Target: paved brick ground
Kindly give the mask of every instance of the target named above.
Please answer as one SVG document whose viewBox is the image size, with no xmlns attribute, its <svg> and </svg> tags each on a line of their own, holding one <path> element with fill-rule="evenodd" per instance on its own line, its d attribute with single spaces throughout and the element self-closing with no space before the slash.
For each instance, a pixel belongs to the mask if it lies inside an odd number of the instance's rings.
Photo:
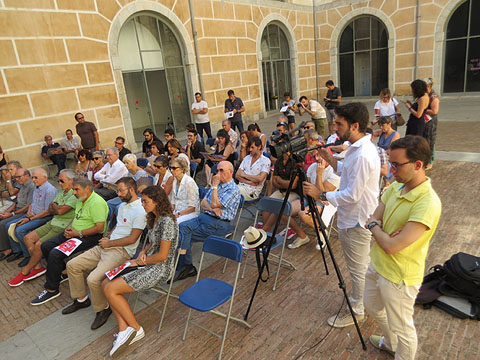
<svg viewBox="0 0 480 360">
<path fill-rule="evenodd" d="M 225 359 L 292 359 L 325 336 L 331 328 L 325 323 L 327 316 L 338 310 L 343 300 L 334 275 L 325 276 L 321 257 L 311 244 L 296 250 L 286 250 L 286 256 L 298 266 L 297 271 L 281 270 L 280 285 L 275 292 L 271 291 L 272 282 L 260 286 L 249 320 L 253 328 L 249 330 L 235 323 L 231 323 L 224 354 Z M 427 266 L 442 263 L 453 253 L 460 251 L 478 254 L 480 240 L 477 216 L 480 209 L 476 192 L 480 184 L 480 164 L 438 161 L 430 174 L 434 186 L 442 200 L 443 214 L 427 259 Z M 134 359 L 211 359 L 216 357 L 220 340 L 191 326 L 186 342 L 181 340 L 186 314 L 185 308 L 175 299 L 169 307 L 162 333 L 158 335 L 155 330 L 160 315 L 149 307 L 138 314 L 138 319 L 145 329 L 147 334 L 144 340 L 128 349 L 123 358 Z M 418 307 L 414 316 L 419 338 L 418 359 L 480 359 L 480 328 L 477 321 L 456 319 L 436 309 L 424 310 Z M 363 351 L 354 328 L 332 330 L 323 343 L 304 355 L 303 359 L 384 359 L 389 358 L 367 343 L 367 352 Z M 97 359 L 108 355 L 113 340 L 112 331 L 74 355 L 72 359 Z M 234 315 L 242 315 L 246 310 L 255 279 L 255 269 L 248 268 L 246 278 L 240 281 L 234 309 Z M 202 324 L 219 331 L 224 321 L 208 314 L 195 314 L 195 318 Z M 332 248 L 341 270 L 349 285 L 349 280 L 338 240 L 332 235 Z M 376 332 L 376 323 L 370 318 L 360 326 L 365 339 Z M 218 275 L 223 264 L 220 260 L 206 270 L 205 275 Z M 164 299 L 159 299 L 155 304 L 162 307 Z M 183 286 L 179 291 L 193 282 L 193 280 Z M 233 266 L 227 268 L 232 272 Z"/>
</svg>

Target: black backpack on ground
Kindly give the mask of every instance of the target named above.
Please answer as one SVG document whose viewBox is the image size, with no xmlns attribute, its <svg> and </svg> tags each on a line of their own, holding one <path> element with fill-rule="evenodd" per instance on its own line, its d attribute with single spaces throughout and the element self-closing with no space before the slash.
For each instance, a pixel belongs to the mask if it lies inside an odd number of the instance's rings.
<svg viewBox="0 0 480 360">
<path fill-rule="evenodd" d="M 425 308 L 429 308 L 433 305 L 459 318 L 468 318 L 480 320 L 480 258 L 472 255 L 460 252 L 452 256 L 443 266 L 437 265 L 430 268 L 430 273 L 425 277 L 416 300 L 416 304 L 421 304 Z M 469 310 L 464 301 L 456 301 L 451 298 L 461 298 L 469 301 L 472 306 Z"/>
</svg>

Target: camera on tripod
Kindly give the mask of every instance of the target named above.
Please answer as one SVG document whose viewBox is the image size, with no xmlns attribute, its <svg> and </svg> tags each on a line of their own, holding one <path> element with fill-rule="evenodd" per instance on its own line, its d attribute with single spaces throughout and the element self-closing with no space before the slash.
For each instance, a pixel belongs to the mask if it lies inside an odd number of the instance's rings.
<svg viewBox="0 0 480 360">
<path fill-rule="evenodd" d="M 303 127 L 306 122 L 302 122 L 297 128 L 293 129 L 286 133 L 282 133 L 275 131 L 272 135 L 270 139 L 272 143 L 269 147 L 270 152 L 272 156 L 278 159 L 282 157 L 285 152 L 290 152 L 293 159 L 298 163 L 302 163 L 305 159 L 306 154 L 309 151 L 306 139 L 303 135 Z M 297 135 L 293 137 L 293 133 L 297 133 Z"/>
</svg>

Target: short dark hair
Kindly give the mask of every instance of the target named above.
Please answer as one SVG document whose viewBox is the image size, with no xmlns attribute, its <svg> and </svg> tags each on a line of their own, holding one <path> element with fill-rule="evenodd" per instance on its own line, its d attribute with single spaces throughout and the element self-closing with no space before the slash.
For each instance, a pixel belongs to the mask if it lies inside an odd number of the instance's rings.
<svg viewBox="0 0 480 360">
<path fill-rule="evenodd" d="M 186 128 L 187 131 L 191 129 L 195 129 L 195 125 L 192 123 L 188 123 L 190 124 L 187 124 L 185 128 Z"/>
<path fill-rule="evenodd" d="M 277 128 L 279 127 L 283 127 L 283 129 L 288 129 L 288 125 L 284 122 L 279 122 L 279 124 L 278 122 L 276 126 Z"/>
<path fill-rule="evenodd" d="M 162 166 L 164 167 L 168 167 L 169 160 L 167 156 L 163 154 L 155 158 L 154 163 L 158 163 Z"/>
<path fill-rule="evenodd" d="M 419 160 L 423 162 L 424 169 L 429 162 L 431 157 L 431 150 L 429 145 L 425 138 L 420 136 L 412 135 L 406 135 L 406 136 L 397 140 L 392 142 L 390 146 L 390 150 L 401 149 L 405 149 L 407 158 L 413 162 Z"/>
<path fill-rule="evenodd" d="M 221 130 L 218 130 L 217 134 L 217 138 L 220 137 L 222 137 L 226 139 L 226 142 L 224 143 L 228 144 L 230 141 L 230 137 L 227 131 L 223 129 L 219 129 Z"/>
<path fill-rule="evenodd" d="M 151 146 L 155 145 L 160 152 L 164 149 L 164 147 L 163 143 L 159 140 L 154 140 L 150 146 Z"/>
<path fill-rule="evenodd" d="M 334 82 L 332 80 L 328 80 L 326 83 L 326 86 L 334 86 Z"/>
<path fill-rule="evenodd" d="M 71 129 L 67 129 L 65 132 L 65 133 L 70 132 L 73 134 L 73 131 Z"/>
<path fill-rule="evenodd" d="M 251 123 L 253 124 L 249 124 L 247 128 L 248 131 L 252 131 L 257 130 L 258 132 L 262 132 L 261 131 L 257 123 Z"/>
<path fill-rule="evenodd" d="M 335 111 L 337 116 L 343 117 L 347 122 L 350 125 L 357 123 L 359 124 L 359 133 L 365 133 L 369 123 L 369 113 L 367 107 L 362 103 L 358 102 L 346 103 L 348 104 L 338 106 Z"/>
<path fill-rule="evenodd" d="M 117 185 L 121 183 L 122 183 L 128 188 L 133 188 L 136 194 L 137 192 L 137 185 L 135 181 L 132 177 L 130 177 L 126 176 L 128 177 L 123 177 L 119 179 L 116 183 Z"/>
<path fill-rule="evenodd" d="M 300 102 L 304 99 L 307 100 L 309 99 L 305 96 L 301 96 L 299 99 L 299 103 Z"/>
<path fill-rule="evenodd" d="M 173 129 L 169 128 L 165 129 L 165 130 L 164 134 L 168 134 L 172 136 L 175 136 L 175 133 Z"/>
<path fill-rule="evenodd" d="M 262 142 L 260 138 L 256 136 L 250 138 L 247 145 L 249 147 L 253 144 L 258 147 L 262 146 Z"/>
<path fill-rule="evenodd" d="M 74 115 L 75 119 L 76 120 L 77 120 L 77 116 L 80 115 L 84 115 L 80 112 L 78 112 Z"/>
<path fill-rule="evenodd" d="M 197 92 L 194 94 L 195 96 L 198 95 L 202 96 L 203 95 L 199 92 Z"/>
<path fill-rule="evenodd" d="M 235 95 L 234 91 L 232 90 L 228 90 L 227 94 L 228 96 L 233 95 Z"/>
<path fill-rule="evenodd" d="M 427 94 L 427 85 L 424 80 L 416 79 L 418 80 L 414 80 L 410 85 L 412 90 L 412 93 L 414 98 L 418 98 L 422 97 L 426 92 Z"/>
<path fill-rule="evenodd" d="M 121 140 L 124 144 L 125 142 L 125 138 L 121 136 L 117 136 L 119 137 L 116 137 L 116 141 Z"/>
<path fill-rule="evenodd" d="M 287 96 L 291 97 L 291 96 L 290 92 L 285 92 L 284 95 L 284 97 L 288 97 Z"/>
<path fill-rule="evenodd" d="M 154 131 L 150 128 L 146 128 L 143 132 L 143 136 L 144 135 L 147 133 L 152 134 L 154 135 Z"/>
<path fill-rule="evenodd" d="M 92 155 L 89 151 L 85 149 L 81 149 L 78 153 L 78 156 L 86 156 L 87 161 L 88 160 L 92 160 Z"/>
<path fill-rule="evenodd" d="M 197 130 L 195 129 L 188 129 L 188 131 L 186 132 L 191 133 L 195 136 L 199 135 L 198 134 Z"/>
</svg>

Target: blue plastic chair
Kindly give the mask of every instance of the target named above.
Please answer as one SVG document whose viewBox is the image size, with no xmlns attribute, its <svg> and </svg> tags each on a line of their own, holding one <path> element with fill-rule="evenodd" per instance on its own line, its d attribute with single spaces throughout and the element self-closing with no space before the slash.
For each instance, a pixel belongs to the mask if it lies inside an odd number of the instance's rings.
<svg viewBox="0 0 480 360">
<path fill-rule="evenodd" d="M 283 214 L 283 215 L 288 217 L 284 236 L 277 233 L 275 237 L 276 242 L 271 247 L 271 251 L 272 251 L 280 247 L 280 255 L 277 255 L 270 252 L 269 256 L 279 260 L 278 261 L 278 268 L 275 275 L 273 290 L 275 290 L 281 266 L 287 267 L 292 270 L 296 270 L 296 267 L 289 261 L 283 258 L 290 220 L 291 218 L 292 208 L 291 203 L 287 201 Z M 261 210 L 279 215 L 283 200 L 284 199 L 276 199 L 269 197 L 262 197 L 257 204 L 257 210 L 253 224 L 256 225 L 258 221 L 258 216 Z M 242 274 L 242 279 L 244 276 L 250 250 L 246 250 L 246 257 L 244 267 Z M 280 226 L 278 232 L 281 232 L 282 226 Z M 271 237 L 271 232 L 266 234 Z"/>
<path fill-rule="evenodd" d="M 189 308 L 186 324 L 182 340 L 185 340 L 189 324 L 191 323 L 222 339 L 219 356 L 219 359 L 221 359 L 228 329 L 230 319 L 237 321 L 250 328 L 251 326 L 243 320 L 231 316 L 234 299 L 243 253 L 240 243 L 235 241 L 216 236 L 209 236 L 204 243 L 196 282 L 179 295 L 180 302 Z M 232 285 L 224 281 L 216 279 L 206 278 L 199 280 L 205 252 L 238 262 L 234 280 Z M 225 328 L 222 335 L 216 333 L 191 320 L 191 315 L 192 309 L 202 312 L 211 312 L 226 318 Z M 227 314 L 223 313 L 217 310 L 219 306 L 230 300 Z"/>
<path fill-rule="evenodd" d="M 211 171 L 211 173 L 215 175 L 217 171 L 217 169 L 218 163 L 216 163 L 212 166 Z"/>
<path fill-rule="evenodd" d="M 207 189 L 206 188 L 202 186 L 198 186 L 199 192 L 199 197 L 201 201 L 205 196 L 207 191 Z"/>
<path fill-rule="evenodd" d="M 216 139 L 217 138 L 207 138 L 206 140 L 206 144 L 211 147 L 212 146 L 213 146 Z"/>
<path fill-rule="evenodd" d="M 199 164 L 193 161 L 190 161 L 190 175 L 194 180 L 197 171 L 198 165 Z"/>
</svg>

